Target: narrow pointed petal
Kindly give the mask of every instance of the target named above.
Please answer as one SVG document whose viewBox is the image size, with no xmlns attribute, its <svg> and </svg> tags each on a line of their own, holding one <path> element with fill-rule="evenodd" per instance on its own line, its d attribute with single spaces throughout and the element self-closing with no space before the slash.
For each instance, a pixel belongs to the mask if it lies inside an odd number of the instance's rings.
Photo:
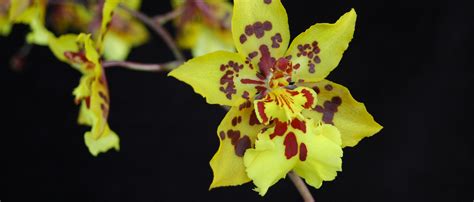
<svg viewBox="0 0 474 202">
<path fill-rule="evenodd" d="M 256 87 L 263 85 L 265 83 L 256 76 L 256 69 L 253 69 L 245 63 L 243 58 L 239 55 L 240 54 L 222 51 L 218 51 L 192 59 L 187 62 L 168 74 L 192 86 L 196 93 L 200 94 L 204 97 L 206 97 L 206 101 L 211 104 L 218 104 L 232 106 L 238 106 L 246 101 L 251 97 L 255 95 L 257 91 Z"/>
<path fill-rule="evenodd" d="M 98 50 L 99 53 L 102 53 L 103 49 L 103 43 L 105 35 L 106 35 L 109 24 L 112 19 L 112 17 L 114 10 L 118 5 L 120 2 L 120 0 L 105 0 L 104 3 L 102 13 L 102 18 L 101 25 L 99 30 L 99 34 L 97 36 L 96 42 L 96 46 Z"/>
<path fill-rule="evenodd" d="M 218 150 L 210 162 L 214 177 L 210 187 L 211 189 L 217 187 L 239 185 L 250 181 L 246 174 L 243 159 L 243 157 L 247 149 L 253 147 L 256 136 L 263 127 L 256 118 L 254 110 L 250 102 L 247 102 L 238 107 L 232 107 L 220 124 L 217 131 L 220 142 L 220 145 Z"/>
<path fill-rule="evenodd" d="M 364 104 L 357 101 L 353 98 L 348 89 L 343 86 L 327 80 L 324 80 L 316 83 L 304 83 L 303 85 L 314 89 L 318 94 L 318 99 L 317 106 L 312 110 L 304 110 L 303 114 L 307 117 L 323 122 L 327 124 L 331 124 L 338 128 L 341 133 L 343 147 L 348 146 L 354 146 L 363 138 L 372 136 L 381 130 L 382 126 L 378 124 L 368 112 Z"/>
<path fill-rule="evenodd" d="M 345 50 L 348 48 L 349 43 L 352 39 L 355 27 L 356 18 L 357 16 L 353 8 L 351 11 L 345 14 L 334 24 L 322 23 L 313 25 L 303 33 L 296 37 L 291 44 L 286 54 L 287 57 L 291 57 L 291 60 L 294 65 L 300 68 L 294 69 L 293 76 L 293 81 L 297 82 L 301 81 L 310 82 L 316 82 L 325 78 L 339 63 Z"/>
<path fill-rule="evenodd" d="M 283 56 L 288 46 L 290 37 L 287 14 L 285 9 L 279 0 L 235 0 L 232 21 L 232 32 L 237 51 L 251 61 L 252 64 L 259 67 L 264 75 L 268 73 L 269 69 L 278 58 Z"/>
</svg>

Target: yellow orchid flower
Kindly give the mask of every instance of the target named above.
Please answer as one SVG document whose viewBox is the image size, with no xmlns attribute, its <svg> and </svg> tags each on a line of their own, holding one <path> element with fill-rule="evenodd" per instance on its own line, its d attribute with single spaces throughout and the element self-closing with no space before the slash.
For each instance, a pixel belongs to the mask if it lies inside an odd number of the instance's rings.
<svg viewBox="0 0 474 202">
<path fill-rule="evenodd" d="M 177 28 L 177 42 L 180 47 L 186 49 L 191 49 L 193 56 L 200 56 L 212 52 L 220 50 L 234 51 L 234 46 L 231 32 L 230 31 L 230 18 L 232 14 L 232 6 L 227 0 L 208 0 L 204 1 L 200 0 L 173 0 L 172 3 L 174 9 L 181 9 L 182 15 L 175 20 L 175 24 Z"/>
<path fill-rule="evenodd" d="M 105 73 L 99 59 L 103 48 L 102 42 L 106 32 L 107 26 L 112 17 L 112 12 L 119 2 L 119 0 L 106 0 L 103 7 L 102 20 L 100 27 L 100 31 L 95 43 L 91 38 L 91 34 L 78 34 L 80 35 L 71 34 L 63 35 L 57 38 L 52 38 L 49 43 L 50 48 L 54 54 L 58 59 L 71 65 L 83 74 L 79 85 L 73 92 L 77 104 L 81 104 L 78 121 L 79 123 L 92 126 L 91 131 L 86 132 L 84 138 L 90 153 L 96 156 L 101 152 L 105 152 L 112 148 L 119 150 L 119 137 L 109 127 L 107 123 L 108 114 L 110 109 L 110 98 Z"/>
<path fill-rule="evenodd" d="M 252 180 L 257 187 L 256 190 L 263 196 L 270 187 L 292 170 L 298 175 L 304 178 L 309 185 L 319 188 L 323 181 L 332 181 L 341 169 L 342 146 L 355 146 L 362 138 L 376 134 L 381 128 L 367 111 L 362 103 L 355 101 L 345 87 L 323 79 L 336 67 L 353 36 L 357 13 L 353 10 L 343 15 L 335 24 L 315 24 L 294 39 L 288 47 L 290 38 L 287 14 L 280 0 L 234 0 L 232 21 L 232 35 L 238 53 L 219 51 L 194 58 L 168 74 L 193 86 L 195 91 L 205 97 L 208 103 L 226 105 L 231 108 L 218 127 L 217 133 L 220 140 L 219 149 L 210 162 L 214 174 L 214 178 L 210 188 L 243 184 Z"/>
<path fill-rule="evenodd" d="M 48 20 L 50 21 L 51 26 L 56 33 L 63 34 L 71 30 L 76 31 L 83 32 L 87 32 L 89 25 L 93 19 L 93 12 L 85 5 L 78 3 L 73 0 L 65 0 L 61 3 L 56 5 L 51 5 L 51 11 L 48 16 Z"/>
</svg>

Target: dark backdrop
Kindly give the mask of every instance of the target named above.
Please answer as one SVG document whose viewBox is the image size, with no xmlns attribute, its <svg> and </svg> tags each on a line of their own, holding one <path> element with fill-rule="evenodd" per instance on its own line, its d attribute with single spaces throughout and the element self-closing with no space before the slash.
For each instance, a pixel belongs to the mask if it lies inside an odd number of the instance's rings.
<svg viewBox="0 0 474 202">
<path fill-rule="evenodd" d="M 0 180 L 5 187 L 0 193 L 1 202 L 14 201 L 296 201 L 301 199 L 289 180 L 282 180 L 272 187 L 264 199 L 252 190 L 253 184 L 207 191 L 213 175 L 208 163 L 218 146 L 216 129 L 226 112 L 216 105 L 209 105 L 187 85 L 167 76 L 163 73 L 148 73 L 117 69 L 107 70 L 112 102 L 109 123 L 121 138 L 121 152 L 111 151 L 94 158 L 89 154 L 83 140 L 83 133 L 89 128 L 76 125 L 78 109 L 73 102 L 72 90 L 78 83 L 80 74 L 67 65 L 56 60 L 47 48 L 34 46 L 23 72 L 15 72 L 8 68 L 9 59 L 23 43 L 25 27 L 17 26 L 9 37 L 0 39 L 0 65 L 2 114 L 1 167 L 6 169 Z M 356 99 L 365 103 L 369 111 L 384 128 L 379 134 L 364 140 L 355 148 L 345 148 L 343 160 L 343 170 L 334 181 L 324 183 L 321 190 L 310 188 L 318 201 L 474 201 L 473 184 L 473 134 L 472 129 L 473 97 L 473 60 L 474 14 L 466 1 L 315 1 L 288 1 L 283 2 L 288 12 L 292 38 L 316 22 L 334 22 L 341 15 L 353 7 L 359 12 L 355 35 L 338 68 L 328 78 L 348 87 Z M 150 43 L 134 50 L 129 60 L 159 63 L 174 59 L 160 38 L 154 37 Z M 148 14 L 164 13 L 171 8 L 166 2 L 156 6 L 152 0 L 144 0 L 143 11 Z"/>
</svg>

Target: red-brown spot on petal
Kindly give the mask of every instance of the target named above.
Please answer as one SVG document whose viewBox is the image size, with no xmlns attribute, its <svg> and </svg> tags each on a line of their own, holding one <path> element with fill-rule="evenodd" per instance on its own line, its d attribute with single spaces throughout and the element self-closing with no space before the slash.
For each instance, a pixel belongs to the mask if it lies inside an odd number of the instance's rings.
<svg viewBox="0 0 474 202">
<path fill-rule="evenodd" d="M 247 40 L 247 38 L 243 33 L 239 38 L 241 44 L 245 43 Z"/>
<path fill-rule="evenodd" d="M 249 125 L 252 126 L 257 124 L 261 124 L 260 123 L 256 115 L 256 113 L 257 112 L 253 111 L 250 116 L 249 121 Z"/>
<path fill-rule="evenodd" d="M 220 139 L 223 140 L 225 139 L 225 132 L 223 131 L 222 130 L 219 134 Z"/>
<path fill-rule="evenodd" d="M 342 104 L 342 100 L 340 97 L 336 96 L 332 98 L 331 101 L 325 101 L 322 107 L 321 105 L 316 106 L 314 110 L 318 112 L 323 114 L 323 115 L 322 119 L 324 123 L 334 125 L 333 120 L 335 114 L 338 110 L 338 107 Z"/>
<path fill-rule="evenodd" d="M 268 118 L 265 112 L 265 107 L 264 102 L 260 101 L 261 102 L 257 102 L 257 111 L 259 114 L 262 120 L 262 123 L 266 123 L 268 122 Z"/>
<path fill-rule="evenodd" d="M 307 157 L 307 148 L 305 144 L 303 143 L 300 144 L 299 154 L 299 158 L 301 161 L 305 161 Z"/>
<path fill-rule="evenodd" d="M 305 122 L 298 119 L 293 119 L 291 123 L 291 126 L 295 129 L 301 130 L 304 133 L 306 133 L 306 126 Z"/>
<path fill-rule="evenodd" d="M 318 95 L 320 92 L 320 91 L 319 87 L 315 86 L 312 88 Z"/>
<path fill-rule="evenodd" d="M 328 85 L 324 85 L 326 86 L 324 87 L 327 91 L 331 91 L 333 88 L 333 86 L 329 84 L 326 84 Z"/>
<path fill-rule="evenodd" d="M 287 159 L 289 159 L 296 155 L 298 152 L 298 145 L 297 143 L 295 134 L 293 132 L 289 132 L 286 136 L 284 141 L 285 149 L 285 155 Z"/>
<path fill-rule="evenodd" d="M 279 48 L 280 46 L 281 41 L 282 43 L 282 38 L 280 33 L 276 33 L 275 35 L 271 37 L 272 43 L 272 48 Z"/>
<path fill-rule="evenodd" d="M 275 128 L 273 133 L 271 134 L 270 135 L 270 139 L 272 139 L 277 136 L 282 136 L 286 133 L 288 126 L 286 122 L 281 122 L 277 120 L 275 120 Z"/>
<path fill-rule="evenodd" d="M 315 56 L 313 60 L 316 64 L 319 64 L 321 61 L 319 56 Z"/>
<path fill-rule="evenodd" d="M 90 109 L 90 96 L 86 97 L 85 96 L 85 100 L 84 98 L 86 105 L 87 109 Z"/>
<path fill-rule="evenodd" d="M 269 75 L 270 73 L 271 68 L 273 67 L 276 61 L 275 58 L 271 57 L 271 55 L 270 53 L 267 45 L 261 45 L 259 48 L 261 55 L 260 60 L 258 64 L 260 71 L 265 77 Z"/>
<path fill-rule="evenodd" d="M 231 121 L 232 126 L 236 126 L 237 125 L 237 121 L 238 121 L 237 117 L 234 117 Z"/>
<path fill-rule="evenodd" d="M 243 157 L 244 154 L 247 149 L 251 147 L 251 142 L 249 137 L 245 135 L 236 142 L 235 147 L 235 154 L 240 157 Z"/>
<path fill-rule="evenodd" d="M 272 28 L 272 23 L 269 21 L 265 21 L 263 24 L 263 29 L 266 31 L 270 31 Z"/>
<path fill-rule="evenodd" d="M 260 85 L 264 85 L 265 83 L 266 82 L 257 80 L 249 79 L 241 79 L 241 83 L 246 84 L 251 84 Z"/>
<path fill-rule="evenodd" d="M 300 92 L 302 92 L 307 101 L 306 102 L 303 106 L 305 108 L 311 108 L 311 107 L 314 103 L 314 99 L 316 99 L 312 96 L 314 95 L 309 91 L 310 90 L 304 89 Z"/>
<path fill-rule="evenodd" d="M 106 102 L 109 103 L 108 96 L 106 94 L 101 91 L 98 92 L 100 93 L 98 93 L 101 98 Z"/>
<path fill-rule="evenodd" d="M 254 30 L 253 25 L 248 25 L 245 27 L 245 31 L 244 31 L 246 35 L 250 36 L 254 34 Z"/>
<path fill-rule="evenodd" d="M 309 63 L 309 70 L 308 68 L 309 73 L 315 73 L 315 65 L 313 63 Z"/>
<path fill-rule="evenodd" d="M 264 3 L 267 4 L 271 4 L 272 0 L 264 0 Z"/>
<path fill-rule="evenodd" d="M 240 131 L 236 130 L 237 131 L 232 130 L 228 130 L 227 132 L 227 136 L 231 139 L 231 144 L 234 145 L 235 145 L 238 140 L 240 137 Z"/>
<path fill-rule="evenodd" d="M 242 98 L 247 99 L 249 99 L 249 92 L 248 91 L 244 91 L 242 94 Z"/>
</svg>

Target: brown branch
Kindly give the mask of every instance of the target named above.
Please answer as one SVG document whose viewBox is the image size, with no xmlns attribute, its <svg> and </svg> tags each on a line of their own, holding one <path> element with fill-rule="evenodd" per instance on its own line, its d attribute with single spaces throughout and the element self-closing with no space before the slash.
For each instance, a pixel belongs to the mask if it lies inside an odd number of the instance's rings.
<svg viewBox="0 0 474 202">
<path fill-rule="evenodd" d="M 121 67 L 133 70 L 143 71 L 156 72 L 165 71 L 169 71 L 175 68 L 181 64 L 182 64 L 182 61 L 174 61 L 162 64 L 149 64 L 139 63 L 127 61 L 105 61 L 101 63 L 104 68 L 119 67 Z"/>
<path fill-rule="evenodd" d="M 156 21 L 155 22 L 161 25 L 165 24 L 171 20 L 172 20 L 176 18 L 182 14 L 184 9 L 181 7 L 175 9 L 170 12 L 160 15 L 155 16 L 152 18 Z"/>
<path fill-rule="evenodd" d="M 311 193 L 303 180 L 297 175 L 292 171 L 291 170 L 288 174 L 288 175 L 295 186 L 299 192 L 305 202 L 313 202 L 315 201 Z"/>
<path fill-rule="evenodd" d="M 186 59 L 183 55 L 179 50 L 174 40 L 171 36 L 160 24 L 156 23 L 154 19 L 149 17 L 143 13 L 140 12 L 129 8 L 126 6 L 120 3 L 119 7 L 124 10 L 131 14 L 133 16 L 141 21 L 155 31 L 158 35 L 162 37 L 162 38 L 173 53 L 176 59 L 180 61 L 184 61 Z"/>
</svg>

